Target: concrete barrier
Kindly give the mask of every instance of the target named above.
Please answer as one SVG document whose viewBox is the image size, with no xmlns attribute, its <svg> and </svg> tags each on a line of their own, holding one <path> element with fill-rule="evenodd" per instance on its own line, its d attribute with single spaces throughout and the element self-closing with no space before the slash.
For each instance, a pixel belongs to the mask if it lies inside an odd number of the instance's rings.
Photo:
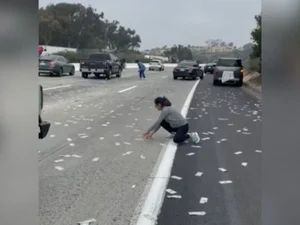
<svg viewBox="0 0 300 225">
<path fill-rule="evenodd" d="M 138 64 L 132 63 L 127 63 L 126 65 L 126 69 L 133 69 L 138 68 L 137 65 Z M 171 63 L 167 63 L 163 65 L 167 68 L 173 68 L 177 66 L 177 64 Z M 80 67 L 79 63 L 73 63 L 74 67 L 75 65 L 75 70 L 78 71 L 79 71 Z M 149 63 L 145 63 L 144 65 L 148 68 L 149 67 Z M 204 64 L 198 64 L 203 68 L 206 65 Z"/>
</svg>

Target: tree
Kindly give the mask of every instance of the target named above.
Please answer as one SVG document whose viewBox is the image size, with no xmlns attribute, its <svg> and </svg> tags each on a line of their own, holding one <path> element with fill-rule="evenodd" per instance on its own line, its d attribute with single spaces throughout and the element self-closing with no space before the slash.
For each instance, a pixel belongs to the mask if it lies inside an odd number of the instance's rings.
<svg viewBox="0 0 300 225">
<path fill-rule="evenodd" d="M 262 30 L 261 23 L 261 14 L 257 15 L 256 14 L 255 18 L 257 25 L 257 27 L 256 28 L 252 30 L 251 34 L 251 38 L 253 41 L 253 51 L 251 55 L 252 58 L 261 58 L 261 28 Z"/>
<path fill-rule="evenodd" d="M 98 13 L 97 10 L 90 6 L 86 7 L 81 4 L 60 3 L 56 4 L 51 4 L 39 10 L 40 19 L 39 26 L 40 31 L 39 34 L 39 44 L 44 45 L 50 45 L 75 48 L 80 49 L 90 48 L 97 49 L 108 49 L 118 51 L 131 51 L 140 47 L 141 39 L 135 30 L 121 26 L 119 21 L 109 21 L 104 18 L 104 12 Z"/>
<path fill-rule="evenodd" d="M 191 49 L 182 45 L 174 45 L 171 49 L 164 52 L 164 55 L 167 57 L 171 58 L 172 63 L 173 62 L 185 60 L 193 60 L 193 55 Z"/>
</svg>

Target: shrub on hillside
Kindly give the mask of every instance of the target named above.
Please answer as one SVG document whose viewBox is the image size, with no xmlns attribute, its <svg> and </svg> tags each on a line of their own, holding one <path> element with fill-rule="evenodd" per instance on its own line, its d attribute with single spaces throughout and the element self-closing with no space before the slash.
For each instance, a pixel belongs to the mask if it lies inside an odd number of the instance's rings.
<svg viewBox="0 0 300 225">
<path fill-rule="evenodd" d="M 261 70 L 260 69 L 261 65 L 260 67 L 260 58 L 252 58 L 254 59 L 250 59 L 249 62 L 249 71 L 255 72 L 259 72 L 259 74 Z"/>
<path fill-rule="evenodd" d="M 80 58 L 77 52 L 64 51 L 62 52 L 53 53 L 56 55 L 59 55 L 64 57 L 69 60 L 70 63 L 78 63 L 80 60 Z"/>
<path fill-rule="evenodd" d="M 123 52 L 119 53 L 114 54 L 119 57 L 121 59 L 126 59 L 127 63 L 135 63 L 136 60 L 138 60 L 144 63 L 148 63 L 152 60 L 144 57 L 145 56 L 140 53 L 132 52 Z M 79 63 L 80 61 L 81 60 L 86 58 L 88 56 L 78 52 L 58 52 L 53 54 L 64 56 L 67 60 L 68 59 L 70 63 Z"/>
</svg>

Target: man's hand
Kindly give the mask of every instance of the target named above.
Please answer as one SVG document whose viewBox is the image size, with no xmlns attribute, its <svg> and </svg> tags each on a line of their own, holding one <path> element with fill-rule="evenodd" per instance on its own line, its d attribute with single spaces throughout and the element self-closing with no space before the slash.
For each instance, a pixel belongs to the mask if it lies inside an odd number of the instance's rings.
<svg viewBox="0 0 300 225">
<path fill-rule="evenodd" d="M 151 132 L 147 132 L 143 134 L 143 138 L 144 137 L 148 139 L 151 139 L 154 133 L 153 131 L 149 131 Z"/>
</svg>

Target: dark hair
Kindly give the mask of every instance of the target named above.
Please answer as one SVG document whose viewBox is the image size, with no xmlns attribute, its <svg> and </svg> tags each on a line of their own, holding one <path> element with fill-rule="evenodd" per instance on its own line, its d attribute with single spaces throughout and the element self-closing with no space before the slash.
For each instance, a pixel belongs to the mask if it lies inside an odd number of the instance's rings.
<svg viewBox="0 0 300 225">
<path fill-rule="evenodd" d="M 156 105 L 160 104 L 164 107 L 167 106 L 171 106 L 172 104 L 167 98 L 163 96 L 164 97 L 157 97 L 154 101 L 154 102 Z"/>
<path fill-rule="evenodd" d="M 139 63 L 139 60 L 134 61 L 137 63 Z"/>
</svg>

